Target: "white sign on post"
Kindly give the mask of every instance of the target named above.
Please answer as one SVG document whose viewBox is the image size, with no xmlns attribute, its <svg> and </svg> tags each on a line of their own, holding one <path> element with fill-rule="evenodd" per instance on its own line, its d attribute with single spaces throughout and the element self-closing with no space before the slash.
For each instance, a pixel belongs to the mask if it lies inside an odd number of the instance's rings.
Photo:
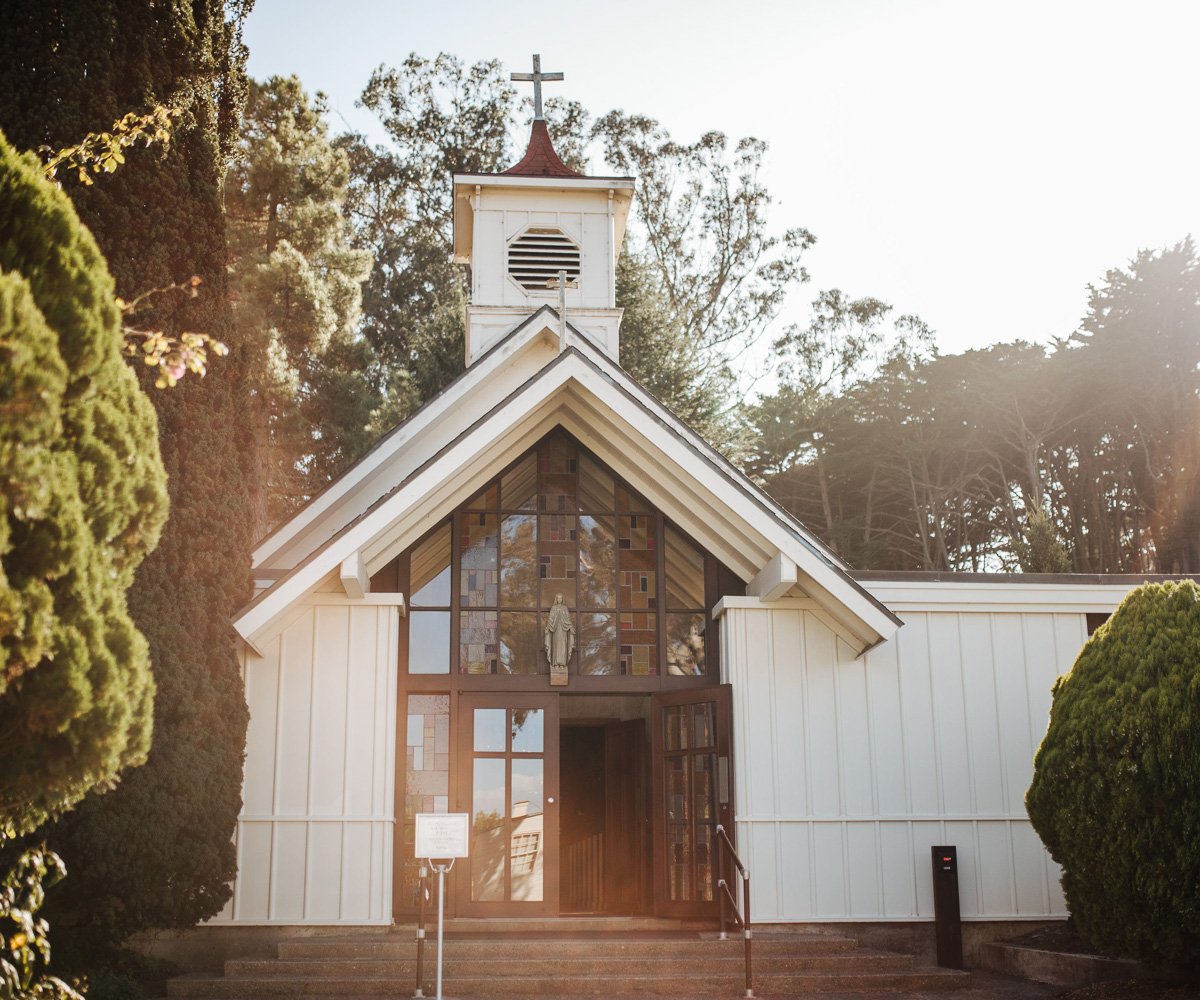
<svg viewBox="0 0 1200 1000">
<path fill-rule="evenodd" d="M 455 859 L 468 857 L 469 813 L 439 814 L 418 813 L 415 817 L 415 857 L 428 859 L 438 875 L 438 925 L 437 934 L 438 948 L 436 990 L 436 1000 L 442 1000 L 443 970 L 443 940 L 445 875 L 453 867 Z"/>
<path fill-rule="evenodd" d="M 415 855 L 416 859 L 451 858 L 468 858 L 469 813 L 444 814 L 418 813 L 415 817 Z"/>
</svg>

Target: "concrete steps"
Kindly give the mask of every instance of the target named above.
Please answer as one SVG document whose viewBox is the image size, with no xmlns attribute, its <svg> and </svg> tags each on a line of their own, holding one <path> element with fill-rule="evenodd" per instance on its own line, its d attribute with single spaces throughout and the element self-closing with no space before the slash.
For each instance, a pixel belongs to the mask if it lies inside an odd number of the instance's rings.
<svg viewBox="0 0 1200 1000">
<path fill-rule="evenodd" d="M 741 996 L 744 988 L 742 940 L 719 941 L 713 935 L 679 930 L 664 933 L 657 928 L 637 936 L 599 932 L 589 936 L 507 934 L 485 937 L 458 934 L 445 940 L 444 994 L 456 997 L 484 996 L 605 995 L 623 994 Z M 407 935 L 391 934 L 368 937 L 307 937 L 280 942 L 276 959 L 239 959 L 226 962 L 223 976 L 193 974 L 168 982 L 168 997 L 213 1000 L 326 997 L 412 997 L 415 987 L 416 945 Z M 969 973 L 917 968 L 911 956 L 858 948 L 854 939 L 831 933 L 777 933 L 754 939 L 754 992 L 766 997 L 856 991 L 908 991 L 964 988 L 970 981 Z M 425 949 L 426 996 L 431 996 L 437 950 L 432 940 Z"/>
</svg>

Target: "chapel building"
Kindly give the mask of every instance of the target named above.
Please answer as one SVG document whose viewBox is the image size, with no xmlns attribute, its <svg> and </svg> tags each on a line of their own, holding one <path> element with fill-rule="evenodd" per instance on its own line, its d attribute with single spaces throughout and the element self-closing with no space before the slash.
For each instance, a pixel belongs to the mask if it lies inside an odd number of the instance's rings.
<svg viewBox="0 0 1200 1000">
<path fill-rule="evenodd" d="M 464 373 L 256 548 L 257 596 L 237 615 L 250 717 L 234 897 L 213 925 L 384 925 L 411 920 L 415 902 L 414 817 L 419 813 L 469 813 L 471 852 L 452 872 L 447 910 L 457 917 L 593 915 L 715 918 L 719 825 L 753 874 L 755 923 L 931 921 L 930 846 L 957 845 L 963 918 L 980 922 L 1065 916 L 1058 871 L 1029 824 L 1023 805 L 1055 678 L 1068 670 L 1088 634 L 1089 616 L 1106 616 L 1130 586 L 1125 580 L 858 575 L 622 369 L 614 274 L 635 192 L 635 178 L 581 176 L 561 162 L 539 113 L 524 158 L 504 173 L 454 176 L 454 258 L 471 269 Z"/>
</svg>

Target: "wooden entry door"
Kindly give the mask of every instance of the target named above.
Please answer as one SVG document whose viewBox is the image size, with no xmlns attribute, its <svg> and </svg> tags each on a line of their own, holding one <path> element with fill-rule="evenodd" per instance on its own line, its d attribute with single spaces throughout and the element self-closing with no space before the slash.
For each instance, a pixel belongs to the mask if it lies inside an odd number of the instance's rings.
<svg viewBox="0 0 1200 1000">
<path fill-rule="evenodd" d="M 719 822 L 732 835 L 732 810 L 730 745 L 731 687 L 722 686 L 655 695 L 651 701 L 655 909 L 656 915 L 700 918 L 718 915 L 715 828 Z"/>
<path fill-rule="evenodd" d="M 459 913 L 480 916 L 541 916 L 558 914 L 558 758 L 559 734 L 557 695 L 465 693 L 461 695 L 459 766 L 460 810 L 471 814 L 470 857 L 461 862 L 465 870 L 458 880 Z"/>
<path fill-rule="evenodd" d="M 605 728 L 605 773 L 606 777 L 605 830 L 604 911 L 613 914 L 632 915 L 646 912 L 650 895 L 650 832 L 647 812 L 646 729 L 643 719 L 608 723 Z"/>
</svg>

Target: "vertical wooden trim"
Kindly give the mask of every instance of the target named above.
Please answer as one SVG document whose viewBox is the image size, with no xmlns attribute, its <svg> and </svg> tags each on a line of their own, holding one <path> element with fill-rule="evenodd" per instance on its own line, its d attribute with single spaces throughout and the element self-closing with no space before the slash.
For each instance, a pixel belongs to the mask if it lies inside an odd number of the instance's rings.
<svg viewBox="0 0 1200 1000">
<path fill-rule="evenodd" d="M 404 823 L 407 735 L 407 691 L 404 685 L 397 683 L 395 687 L 394 702 L 396 706 L 393 747 L 393 805 L 391 810 L 393 819 L 392 870 L 392 916 L 394 922 L 397 915 L 405 911 L 406 907 L 400 897 L 403 883 L 402 873 L 404 861 Z"/>
</svg>

